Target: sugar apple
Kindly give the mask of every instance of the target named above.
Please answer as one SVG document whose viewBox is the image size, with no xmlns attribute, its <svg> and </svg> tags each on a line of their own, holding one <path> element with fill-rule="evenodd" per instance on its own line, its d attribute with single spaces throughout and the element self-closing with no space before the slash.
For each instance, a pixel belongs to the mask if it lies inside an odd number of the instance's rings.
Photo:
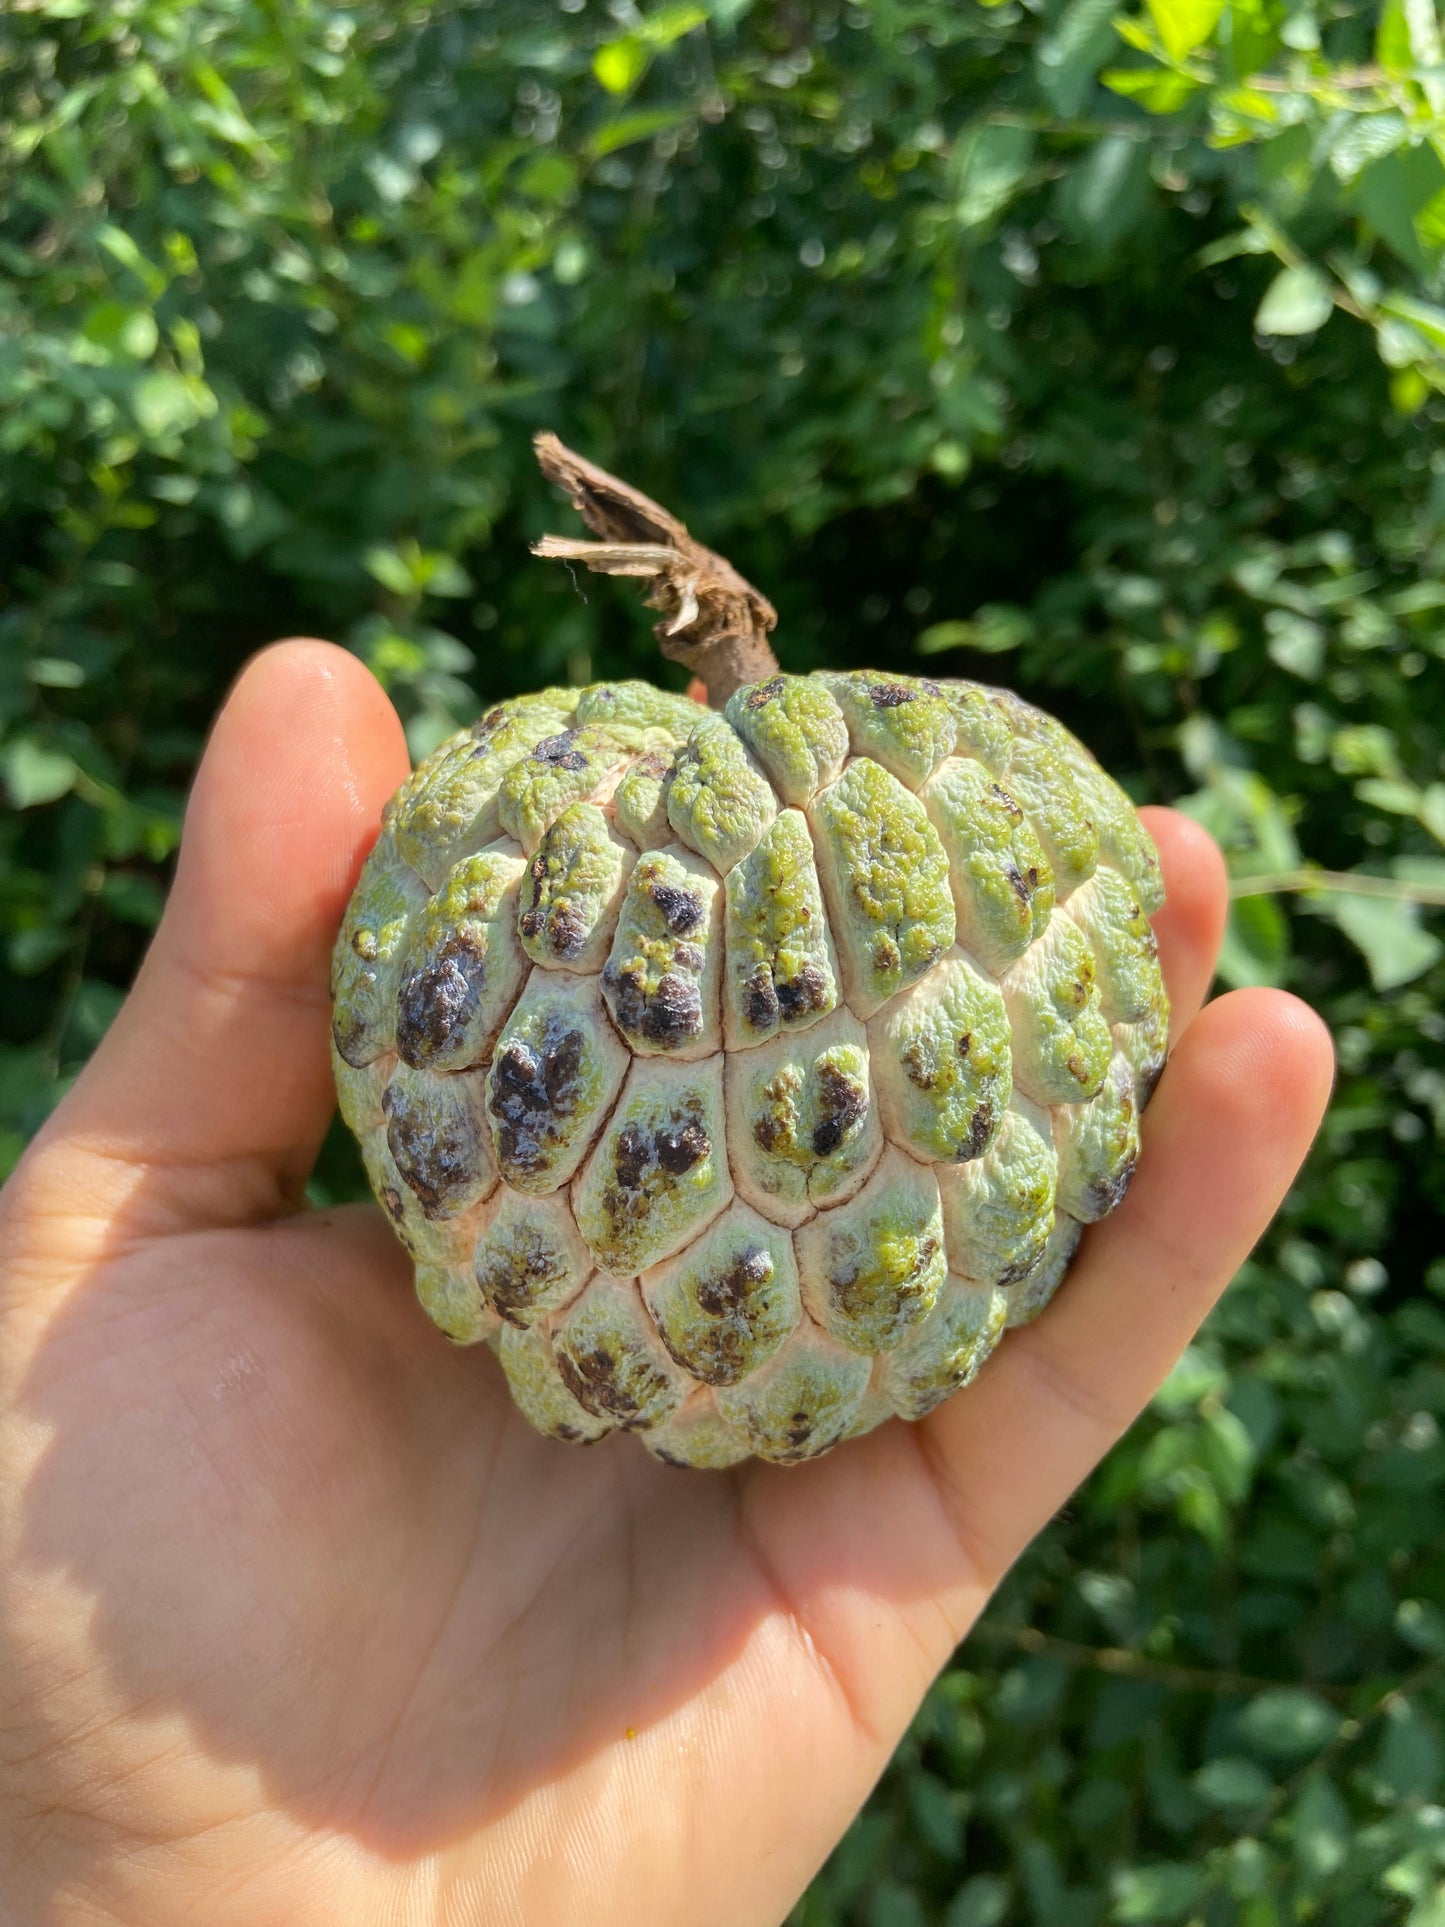
<svg viewBox="0 0 1445 1927">
<path fill-rule="evenodd" d="M 874 672 L 780 674 L 766 640 L 774 613 L 762 597 L 654 503 L 542 436 L 538 454 L 602 541 L 543 540 L 539 552 L 647 579 L 665 652 L 691 664 L 720 710 L 635 680 L 542 691 L 499 703 L 421 762 L 390 804 L 345 916 L 333 956 L 334 1058 L 342 1114 L 358 1139 L 373 1188 L 413 1258 L 420 1304 L 451 1340 L 494 1347 L 518 1408 L 542 1433 L 583 1444 L 628 1429 L 660 1460 L 695 1467 L 808 1459 L 894 1415 L 917 1420 L 972 1377 L 1006 1331 L 1042 1310 L 1068 1268 L 1083 1229 L 1119 1204 L 1139 1155 L 1139 1117 L 1163 1065 L 1169 1011 L 1148 916 L 1163 902 L 1157 855 L 1127 796 L 1062 725 L 1011 693 L 975 683 Z"/>
</svg>

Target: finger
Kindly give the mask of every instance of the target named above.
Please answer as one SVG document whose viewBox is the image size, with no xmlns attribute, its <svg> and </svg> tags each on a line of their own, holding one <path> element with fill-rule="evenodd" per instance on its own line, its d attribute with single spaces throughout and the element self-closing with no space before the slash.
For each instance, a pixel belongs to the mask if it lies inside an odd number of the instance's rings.
<svg viewBox="0 0 1445 1927">
<path fill-rule="evenodd" d="M 166 912 L 129 1000 L 54 1124 L 60 1132 L 127 1164 L 186 1172 L 182 1193 L 198 1218 L 266 1212 L 291 1199 L 305 1180 L 334 1105 L 328 1051 L 328 955 L 347 896 L 378 828 L 381 805 L 407 771 L 401 724 L 379 684 L 355 657 L 328 643 L 302 639 L 262 651 L 243 671 L 214 727 L 189 800 L 177 873 Z"/>
<path fill-rule="evenodd" d="M 1201 826 L 1175 810 L 1150 806 L 1139 812 L 1159 851 L 1166 892 L 1165 904 L 1151 921 L 1160 945 L 1161 961 L 1171 1001 L 1171 1035 L 1176 1040 L 1199 1009 L 1215 969 L 1228 909 L 1226 867 L 1217 843 Z"/>
<path fill-rule="evenodd" d="M 1036 1323 L 1009 1333 L 975 1386 L 924 1421 L 919 1433 L 982 1585 L 989 1588 L 1150 1399 L 1273 1215 L 1309 1147 L 1329 1097 L 1333 1058 L 1328 1031 L 1307 1007 L 1283 993 L 1244 989 L 1208 1005 L 1181 1038 L 1148 1114 L 1144 1154 L 1128 1198 L 1117 1214 L 1089 1232 L 1058 1297 Z"/>
</svg>

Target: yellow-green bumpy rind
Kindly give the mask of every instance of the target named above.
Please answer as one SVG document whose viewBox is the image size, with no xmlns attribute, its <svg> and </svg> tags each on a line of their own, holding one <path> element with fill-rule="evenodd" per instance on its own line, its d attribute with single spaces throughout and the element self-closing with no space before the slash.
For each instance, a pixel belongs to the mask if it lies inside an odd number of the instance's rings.
<svg viewBox="0 0 1445 1927">
<path fill-rule="evenodd" d="M 1149 918 L 1163 900 L 1157 854 L 1126 793 L 1060 723 L 1008 692 L 972 683 L 861 672 L 776 678 L 736 692 L 723 716 L 639 681 L 548 691 L 498 704 L 431 754 L 390 802 L 333 952 L 333 1057 L 339 1100 L 378 1198 L 414 1260 L 419 1304 L 453 1343 L 495 1349 L 520 1414 L 540 1432 L 577 1444 L 632 1430 L 664 1464 L 721 1470 L 751 1455 L 793 1464 L 869 1431 L 892 1414 L 915 1420 L 973 1379 L 1009 1328 L 1038 1316 L 1066 1274 L 1084 1228 L 1118 1204 L 1139 1155 L 1139 1115 L 1163 1067 L 1170 1015 Z"/>
<path fill-rule="evenodd" d="M 526 872 L 516 924 L 521 946 L 532 961 L 589 974 L 601 969 L 615 930 L 624 890 L 635 860 L 635 851 L 615 832 L 604 811 L 592 802 L 579 802 L 564 810 L 547 830 Z"/>
<path fill-rule="evenodd" d="M 727 721 L 742 739 L 770 779 L 782 803 L 790 807 L 805 807 L 819 789 L 836 779 L 849 752 L 849 731 L 841 709 L 821 680 L 780 674 L 766 682 L 743 686 L 731 697 L 724 713 Z"/>
<path fill-rule="evenodd" d="M 951 947 L 957 927 L 944 847 L 921 802 L 878 762 L 859 757 L 817 798 L 809 813 L 833 939 L 842 967 L 847 1000 L 857 1014 L 866 1018 L 891 996 L 918 980 Z"/>
<path fill-rule="evenodd" d="M 798 1325 L 801 1308 L 795 1256 L 790 1235 L 737 1200 L 683 1255 L 642 1275 L 643 1299 L 669 1352 L 697 1381 L 714 1386 L 736 1383 L 772 1355 Z"/>
<path fill-rule="evenodd" d="M 724 1025 L 728 1045 L 741 1048 L 767 1040 L 781 1028 L 806 1025 L 834 1010 L 839 1000 L 837 969 L 806 819 L 799 810 L 788 809 L 774 820 L 752 851 L 731 869 L 726 879 Z"/>
<path fill-rule="evenodd" d="M 713 716 L 698 725 L 675 761 L 667 793 L 668 818 L 681 841 L 721 873 L 725 873 L 754 847 L 777 811 L 776 795 L 732 727 L 723 717 Z"/>
<path fill-rule="evenodd" d="M 956 716 L 938 684 L 906 676 L 891 677 L 868 671 L 839 674 L 821 673 L 819 679 L 833 696 L 843 714 L 853 754 L 875 760 L 907 786 L 916 790 L 954 748 L 957 734 Z"/>
<path fill-rule="evenodd" d="M 920 1160 L 957 1164 L 981 1157 L 995 1136 L 1012 1094 L 1009 1025 L 1002 996 L 996 984 L 962 953 L 954 953 L 906 993 L 892 1000 L 869 1025 L 870 1051 L 888 1135 Z"/>
<path fill-rule="evenodd" d="M 726 1149 L 721 1056 L 694 1063 L 636 1060 L 622 1095 L 573 1193 L 577 1224 L 599 1268 L 612 1274 L 630 1278 L 690 1243 L 728 1202 L 733 1190 Z"/>
</svg>

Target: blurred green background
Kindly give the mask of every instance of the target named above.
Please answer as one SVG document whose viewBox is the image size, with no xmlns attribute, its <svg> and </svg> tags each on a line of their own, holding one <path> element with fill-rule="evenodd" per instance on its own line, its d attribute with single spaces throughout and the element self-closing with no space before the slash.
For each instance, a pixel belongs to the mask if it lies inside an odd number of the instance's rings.
<svg viewBox="0 0 1445 1927">
<path fill-rule="evenodd" d="M 419 754 L 488 698 L 544 680 L 663 672 L 627 587 L 552 571 L 526 554 L 541 529 L 574 526 L 534 473 L 528 437 L 543 424 L 663 498 L 778 602 L 784 664 L 869 663 L 1011 682 L 1067 719 L 1139 796 L 1180 802 L 1225 842 L 1236 889 L 1224 980 L 1290 985 L 1329 1017 L 1342 1070 L 1323 1140 L 1275 1228 L 1148 1415 L 1025 1560 L 930 1700 L 869 1807 L 796 1913 L 796 1927 L 1087 1927 L 1100 1922 L 1443 1927 L 1445 1386 L 1445 962 L 1445 60 L 1433 6 L 1269 0 L 1011 0 L 712 0 L 636 8 L 627 0 L 17 0 L 0 21 L 0 771 L 0 1148 L 7 1166 L 105 1029 L 161 907 L 185 790 L 210 716 L 249 649 L 296 629 L 348 642 L 390 687 Z M 333 1140 L 318 1194 L 354 1189 L 358 1171 Z"/>
</svg>

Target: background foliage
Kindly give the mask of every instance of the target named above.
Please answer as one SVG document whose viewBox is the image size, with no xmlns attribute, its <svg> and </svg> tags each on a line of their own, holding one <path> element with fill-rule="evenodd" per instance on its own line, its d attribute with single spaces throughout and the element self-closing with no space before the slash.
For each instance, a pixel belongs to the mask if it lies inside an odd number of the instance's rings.
<svg viewBox="0 0 1445 1927">
<path fill-rule="evenodd" d="M 484 698 L 544 679 L 658 671 L 646 629 L 615 585 L 548 574 L 525 543 L 568 519 L 532 472 L 529 432 L 548 424 L 674 504 L 778 601 L 786 663 L 887 663 L 1012 681 L 1068 718 L 1139 795 L 1182 801 L 1227 843 L 1237 890 L 1225 979 L 1292 984 L 1331 1020 L 1343 1070 L 1323 1142 L 1273 1232 L 1148 1416 L 1027 1558 L 925 1710 L 870 1807 L 798 1910 L 797 1927 L 1085 1927 L 1096 1922 L 1443 1924 L 1445 1264 L 1435 1254 L 1445 1180 L 1445 970 L 1437 905 L 1445 900 L 1445 59 L 1429 0 L 1157 0 L 1119 16 L 1115 0 L 709 0 L 636 9 L 626 0 L 18 0 L 0 21 L 0 753 L 0 1144 L 10 1161 L 104 1030 L 160 908 L 186 784 L 208 719 L 245 652 L 273 634 L 304 629 L 345 639 L 390 686 L 419 752 Z M 317 1182 L 331 1196 L 358 1182 L 338 1141 Z"/>
</svg>

